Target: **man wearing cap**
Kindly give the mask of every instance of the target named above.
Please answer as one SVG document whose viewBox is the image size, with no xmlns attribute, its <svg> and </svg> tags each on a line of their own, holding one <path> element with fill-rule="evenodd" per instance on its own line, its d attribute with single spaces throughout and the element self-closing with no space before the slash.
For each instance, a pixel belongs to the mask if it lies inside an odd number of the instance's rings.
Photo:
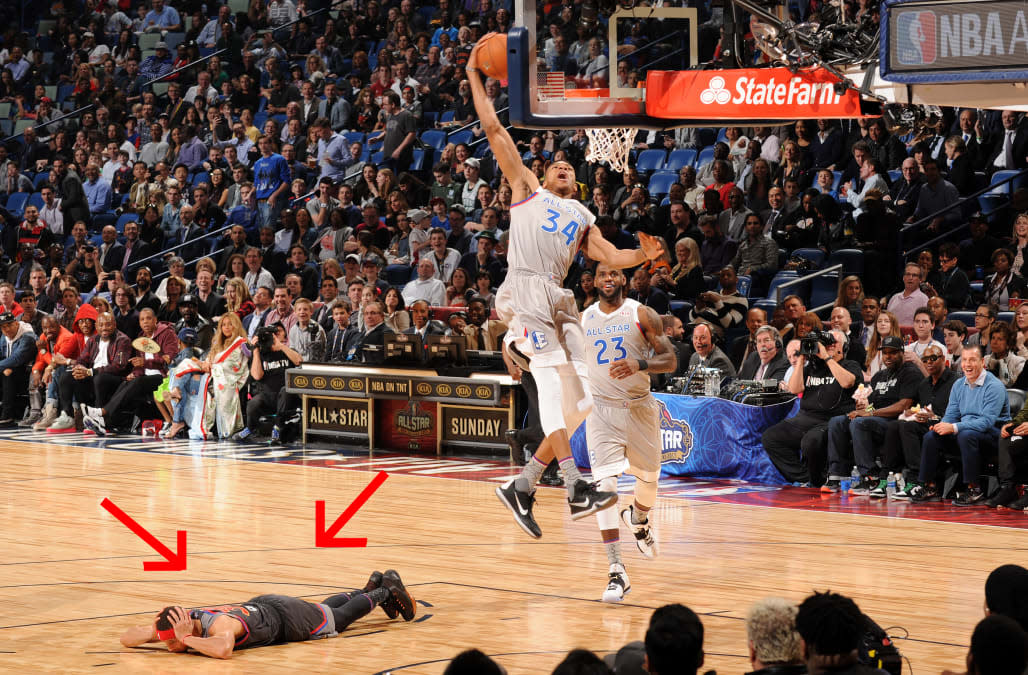
<svg viewBox="0 0 1028 675">
<path fill-rule="evenodd" d="M 828 426 L 829 477 L 821 492 L 834 492 L 839 490 L 841 481 L 850 474 L 851 465 L 855 463 L 861 479 L 851 487 L 850 494 L 864 496 L 879 485 L 876 457 L 885 440 L 890 421 L 897 418 L 912 405 L 924 377 L 917 365 L 904 359 L 904 346 L 902 338 L 889 336 L 882 341 L 881 348 L 883 367 L 871 380 L 869 388 L 862 388 L 854 397 L 856 408 L 849 413 L 832 417 Z"/>
<path fill-rule="evenodd" d="M 431 224 L 431 214 L 422 209 L 412 209 L 407 212 L 407 216 L 411 226 L 410 232 L 408 234 L 408 245 L 411 261 L 417 261 L 423 252 L 427 250 L 430 245 L 429 236 L 429 231 Z M 434 201 L 441 198 L 433 198 Z"/>
<path fill-rule="evenodd" d="M 481 167 L 479 159 L 471 157 L 464 160 L 464 168 L 465 182 L 460 195 L 460 200 L 466 212 L 473 211 L 476 207 L 478 192 L 480 187 L 487 184 L 480 176 Z"/>
<path fill-rule="evenodd" d="M 490 275 L 492 285 L 498 285 L 502 275 L 502 266 L 493 253 L 498 239 L 494 230 L 483 230 L 474 237 L 476 244 L 476 251 L 467 253 L 461 258 L 459 267 L 466 271 L 469 279 L 475 279 L 481 270 L 487 271 Z"/>
<path fill-rule="evenodd" d="M 362 285 L 364 281 L 360 274 L 361 260 L 360 256 L 355 253 L 350 253 L 345 255 L 342 261 L 344 276 L 338 280 L 339 284 L 341 290 L 348 290 L 352 282 L 359 281 Z"/>
<path fill-rule="evenodd" d="M 375 287 L 377 296 L 381 298 L 391 285 L 379 276 L 384 263 L 381 257 L 375 254 L 369 254 L 362 259 L 361 272 L 365 280 L 366 285 Z"/>
<path fill-rule="evenodd" d="M 422 256 L 418 263 L 417 270 L 418 277 L 406 285 L 402 293 L 406 306 L 411 307 L 417 300 L 426 300 L 430 306 L 446 306 L 446 285 L 436 277 L 436 270 L 430 256 Z"/>
<path fill-rule="evenodd" d="M 81 49 L 87 52 L 89 64 L 94 67 L 100 65 L 105 58 L 110 55 L 110 49 L 103 43 L 97 44 L 94 34 L 89 31 L 82 34 L 83 41 Z"/>
<path fill-rule="evenodd" d="M 191 328 L 195 330 L 197 335 L 197 346 L 203 351 L 209 349 L 213 336 L 214 326 L 199 313 L 199 299 L 191 293 L 187 293 L 179 299 L 178 308 L 181 319 L 171 327 L 176 335 L 184 328 Z M 208 271 L 203 272 L 209 275 Z"/>
<path fill-rule="evenodd" d="M 2 312 L 0 316 L 0 375 L 0 392 L 2 399 L 0 406 L 0 426 L 10 426 L 21 418 L 28 400 L 27 395 L 31 368 L 37 356 L 36 338 L 29 325 L 20 321 L 11 312 Z"/>
<path fill-rule="evenodd" d="M 165 5 L 165 0 L 152 0 L 152 10 L 145 15 L 143 23 L 144 32 L 177 32 L 182 31 L 182 23 L 178 13 L 173 7 Z"/>
<path fill-rule="evenodd" d="M 116 321 L 111 313 L 103 313 L 97 317 L 97 333 L 86 341 L 84 349 L 63 373 L 58 381 L 58 405 L 60 416 L 54 421 L 53 428 L 60 430 L 74 430 L 74 402 L 84 405 L 92 405 L 95 401 L 108 401 L 131 370 L 132 345 L 127 335 L 117 330 Z"/>
<path fill-rule="evenodd" d="M 416 121 L 409 111 L 402 109 L 400 95 L 391 90 L 386 93 L 382 108 L 387 116 L 383 144 L 383 166 L 393 169 L 396 173 L 409 167 L 413 159 L 414 141 L 416 137 L 417 127 Z"/>
<path fill-rule="evenodd" d="M 172 61 L 169 54 L 167 43 L 163 41 L 158 41 L 155 46 L 155 53 L 144 59 L 140 66 L 140 75 L 148 81 L 165 75 L 173 70 Z"/>
</svg>

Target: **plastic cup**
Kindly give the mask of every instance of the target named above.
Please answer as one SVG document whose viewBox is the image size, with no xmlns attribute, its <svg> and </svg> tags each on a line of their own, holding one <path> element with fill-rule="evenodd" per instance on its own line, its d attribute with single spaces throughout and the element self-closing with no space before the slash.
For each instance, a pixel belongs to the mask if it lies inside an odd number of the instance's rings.
<svg viewBox="0 0 1028 675">
<path fill-rule="evenodd" d="M 851 481 L 847 479 L 840 482 L 841 493 L 847 494 L 851 487 Z"/>
</svg>

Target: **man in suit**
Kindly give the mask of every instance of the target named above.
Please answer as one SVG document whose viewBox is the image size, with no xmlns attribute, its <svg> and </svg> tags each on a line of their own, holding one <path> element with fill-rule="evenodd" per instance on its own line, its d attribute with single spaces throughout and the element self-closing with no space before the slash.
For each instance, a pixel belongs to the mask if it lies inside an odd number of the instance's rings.
<svg viewBox="0 0 1028 675">
<path fill-rule="evenodd" d="M 139 226 L 137 222 L 131 221 L 125 224 L 124 231 L 125 241 L 120 270 L 127 283 L 134 284 L 138 266 L 134 265 L 153 254 L 152 247 L 139 238 Z"/>
<path fill-rule="evenodd" d="M 1001 118 L 1003 128 L 1001 132 L 997 134 L 987 155 L 983 167 L 985 171 L 990 173 L 1005 169 L 1022 169 L 1028 167 L 1028 127 L 1022 124 L 1018 112 L 1011 110 L 1003 110 Z"/>
<path fill-rule="evenodd" d="M 756 349 L 744 362 L 739 374 L 740 379 L 747 380 L 782 380 L 790 364 L 785 355 L 780 336 L 776 328 L 766 324 L 757 328 L 754 338 Z"/>
<path fill-rule="evenodd" d="M 258 329 L 266 324 L 267 317 L 271 310 L 271 304 L 274 291 L 274 288 L 270 286 L 259 286 L 252 296 L 255 306 L 255 311 L 245 317 L 243 321 L 243 326 L 247 333 L 248 338 L 252 338 Z"/>
<path fill-rule="evenodd" d="M 479 297 L 473 297 L 468 303 L 468 320 L 464 329 L 464 334 L 467 339 L 467 348 L 474 350 L 501 351 L 503 337 L 507 329 L 507 325 L 502 321 L 489 319 L 489 313 L 485 301 Z"/>
<path fill-rule="evenodd" d="M 373 301 L 364 306 L 362 313 L 365 324 L 365 329 L 359 340 L 354 347 L 355 353 L 355 359 L 364 363 L 381 364 L 384 358 L 384 334 L 394 332 L 384 324 L 384 307 L 381 302 Z"/>
<path fill-rule="evenodd" d="M 975 170 L 965 144 L 961 137 L 957 135 L 953 135 L 946 139 L 944 148 L 948 169 L 947 179 L 955 186 L 961 195 L 967 195 L 975 191 L 976 183 Z"/>
<path fill-rule="evenodd" d="M 117 233 L 116 228 L 112 225 L 106 225 L 101 232 L 102 242 L 100 248 L 100 262 L 105 272 L 110 272 L 116 269 L 122 270 L 125 252 L 125 248 L 117 242 Z"/>
<path fill-rule="evenodd" d="M 830 322 L 833 330 L 837 330 L 849 336 L 849 345 L 844 357 L 863 365 L 866 360 L 866 349 L 860 338 L 860 327 L 852 327 L 852 318 L 849 311 L 846 307 L 835 307 L 831 313 L 830 318 Z"/>
<path fill-rule="evenodd" d="M 412 321 L 412 325 L 403 332 L 412 335 L 416 334 L 420 336 L 423 344 L 428 335 L 444 335 L 446 331 L 445 327 L 438 321 L 433 320 L 429 320 L 429 304 L 426 300 L 420 299 L 414 302 L 409 308 Z"/>
<path fill-rule="evenodd" d="M 958 136 L 964 141 L 967 153 L 975 169 L 979 168 L 983 159 L 982 154 L 982 142 L 985 138 L 980 139 L 982 129 L 979 124 L 978 115 L 975 109 L 968 108 L 961 111 L 958 118 L 956 128 L 952 130 L 954 135 Z"/>
<path fill-rule="evenodd" d="M 749 309 L 746 316 L 745 324 L 748 330 L 747 334 L 734 339 L 729 348 L 729 357 L 737 369 L 741 369 L 743 365 L 752 354 L 756 353 L 755 336 L 758 329 L 767 323 L 767 315 L 763 309 L 756 307 Z"/>
<path fill-rule="evenodd" d="M 890 202 L 897 216 L 901 221 L 905 221 L 911 216 L 917 205 L 920 189 L 924 182 L 918 163 L 913 157 L 903 160 L 901 166 L 901 178 L 893 182 L 889 195 L 885 199 Z"/>
</svg>

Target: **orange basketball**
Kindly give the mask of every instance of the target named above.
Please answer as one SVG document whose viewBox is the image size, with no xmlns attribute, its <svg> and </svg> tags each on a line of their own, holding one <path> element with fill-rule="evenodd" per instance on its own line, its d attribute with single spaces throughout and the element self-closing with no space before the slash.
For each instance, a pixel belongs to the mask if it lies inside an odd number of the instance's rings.
<svg viewBox="0 0 1028 675">
<path fill-rule="evenodd" d="M 488 76 L 497 79 L 503 79 L 507 77 L 507 35 L 503 33 L 493 33 L 483 38 L 479 44 L 477 57 L 479 69 Z"/>
</svg>

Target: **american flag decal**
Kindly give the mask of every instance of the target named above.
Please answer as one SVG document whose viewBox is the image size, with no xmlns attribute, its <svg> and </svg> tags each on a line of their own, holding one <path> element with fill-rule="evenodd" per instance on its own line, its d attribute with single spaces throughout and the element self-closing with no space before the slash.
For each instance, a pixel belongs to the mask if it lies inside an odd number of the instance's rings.
<svg viewBox="0 0 1028 675">
<path fill-rule="evenodd" d="M 541 99 L 563 99 L 565 90 L 565 75 L 561 72 L 545 72 L 539 74 L 539 94 Z"/>
</svg>

